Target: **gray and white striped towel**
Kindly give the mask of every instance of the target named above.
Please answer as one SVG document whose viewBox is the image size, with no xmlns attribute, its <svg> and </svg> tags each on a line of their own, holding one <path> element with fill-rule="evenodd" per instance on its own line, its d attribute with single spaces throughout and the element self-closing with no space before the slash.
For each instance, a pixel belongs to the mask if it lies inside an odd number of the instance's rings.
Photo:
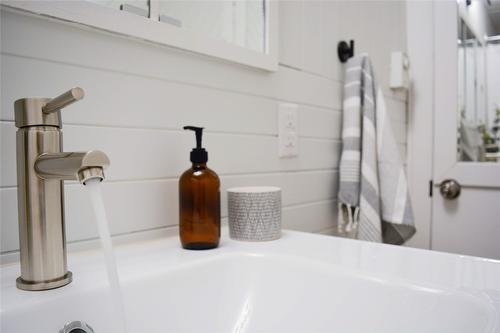
<svg viewBox="0 0 500 333">
<path fill-rule="evenodd" d="M 370 60 L 366 54 L 348 59 L 344 89 L 342 140 L 343 144 L 340 164 L 339 207 L 338 233 L 351 238 L 394 244 L 402 244 L 416 232 L 409 198 L 405 173 L 387 114 L 384 100 L 381 90 L 376 85 Z"/>
</svg>

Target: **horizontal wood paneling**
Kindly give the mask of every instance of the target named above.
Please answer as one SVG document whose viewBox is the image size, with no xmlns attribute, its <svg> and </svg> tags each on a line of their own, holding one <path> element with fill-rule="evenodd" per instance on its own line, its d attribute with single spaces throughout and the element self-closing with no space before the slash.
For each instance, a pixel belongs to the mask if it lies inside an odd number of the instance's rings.
<svg viewBox="0 0 500 333">
<path fill-rule="evenodd" d="M 340 39 L 356 39 L 356 53 L 366 51 L 371 53 L 378 77 L 382 82 L 392 126 L 401 151 L 406 149 L 406 111 L 403 94 L 391 92 L 387 87 L 389 51 L 404 50 L 403 18 L 393 18 L 403 6 L 384 1 L 370 7 L 380 13 L 380 22 L 369 17 L 363 3 L 349 2 L 281 2 L 280 68 L 272 73 L 90 29 L 71 26 L 56 21 L 1 11 L 1 40 L 0 181 L 1 253 L 18 249 L 15 162 L 15 133 L 12 104 L 18 98 L 29 96 L 53 96 L 73 86 L 82 86 L 86 92 L 85 99 L 62 111 L 65 151 L 100 149 L 109 155 L 111 162 L 103 187 L 112 233 L 117 236 L 176 225 L 178 218 L 177 178 L 189 165 L 189 152 L 194 144 L 194 136 L 181 130 L 182 125 L 192 124 L 206 127 L 205 145 L 209 152 L 209 165 L 221 175 L 222 191 L 222 215 L 227 216 L 226 189 L 233 186 L 274 185 L 283 188 L 283 227 L 312 232 L 334 230 L 336 217 L 337 169 L 340 149 L 342 86 L 344 65 L 337 60 L 336 45 Z M 89 203 L 83 188 L 74 182 L 66 182 L 67 239 L 72 243 L 97 237 Z M 297 158 L 279 159 L 277 155 L 277 108 L 280 101 L 299 104 L 299 154 Z M 386 41 L 382 34 L 390 34 Z"/>
<path fill-rule="evenodd" d="M 332 227 L 336 225 L 337 213 L 337 206 L 336 201 L 329 200 L 331 201 L 317 202 L 283 209 L 283 228 L 309 232 L 318 232 L 326 228 Z"/>
<path fill-rule="evenodd" d="M 282 67 L 277 72 L 269 73 L 247 68 L 243 66 L 222 62 L 209 58 L 109 34 L 70 26 L 62 26 L 61 23 L 2 11 L 1 25 L 2 51 L 4 53 L 41 59 L 97 69 L 144 76 L 194 85 L 199 85 L 254 95 L 264 96 L 319 106 L 339 108 L 339 83 L 319 76 Z"/>
<path fill-rule="evenodd" d="M 381 1 L 360 0 L 356 1 L 334 1 L 334 5 L 335 11 L 329 11 L 333 17 L 331 18 L 337 22 L 338 40 L 348 40 L 353 39 L 355 42 L 355 54 L 365 53 L 369 54 L 375 71 L 375 76 L 379 85 L 387 95 L 401 100 L 405 100 L 405 92 L 397 91 L 393 91 L 389 88 L 390 68 L 390 61 L 391 51 L 406 51 L 406 26 L 405 1 Z M 342 79 L 343 71 L 335 72 L 333 76 Z"/>
<path fill-rule="evenodd" d="M 302 32 L 303 18 L 302 14 L 303 10 L 303 1 L 279 1 L 280 11 L 280 20 L 279 18 L 280 31 L 279 60 L 281 64 L 299 69 L 302 68 L 303 60 L 303 43 Z"/>
<path fill-rule="evenodd" d="M 322 138 L 339 139 L 341 135 L 342 117 L 341 112 L 331 112 L 327 110 L 315 108 L 307 106 L 301 106 L 299 109 L 299 132 L 300 136 L 312 138 Z"/>
<path fill-rule="evenodd" d="M 407 139 L 407 107 L 406 103 L 386 96 L 385 99 L 387 109 L 387 113 L 389 117 L 392 129 L 396 142 L 400 144 L 406 145 Z"/>
<path fill-rule="evenodd" d="M 108 182 L 101 183 L 109 222 L 112 234 L 120 234 L 174 225 L 178 224 L 178 179 L 166 179 L 164 180 Z M 333 200 L 337 191 L 337 173 L 333 170 L 308 172 L 286 172 L 252 175 L 221 176 L 221 190 L 222 216 L 227 217 L 227 202 L 226 189 L 232 187 L 254 185 L 270 185 L 282 187 L 282 198 L 285 211 L 290 208 L 294 213 L 284 213 L 283 222 L 300 231 L 299 206 L 305 206 L 310 212 L 317 202 L 321 202 L 321 211 L 311 216 L 314 221 L 308 223 L 304 230 L 315 231 L 316 227 L 335 222 L 328 217 L 324 203 Z M 90 202 L 84 188 L 78 184 L 66 184 L 65 189 L 66 217 L 66 229 L 68 241 L 78 241 L 97 237 L 97 231 Z M 1 244 L 0 252 L 12 251 L 18 248 L 17 223 L 17 205 L 15 188 L 0 189 Z"/>
<path fill-rule="evenodd" d="M 108 180 L 153 179 L 158 178 L 177 177 L 190 166 L 189 153 L 195 142 L 194 136 L 191 132 L 167 130 L 133 129 L 67 125 L 64 129 L 64 151 L 85 151 L 91 149 L 103 150 L 109 157 L 112 164 L 106 173 Z M 316 139 L 304 138 L 299 140 L 300 155 L 296 158 L 280 159 L 277 154 L 278 146 L 277 137 L 263 136 L 208 133 L 204 136 L 204 144 L 209 153 L 209 166 L 221 174 L 233 174 L 258 173 L 285 170 L 307 170 L 336 168 L 338 161 L 341 142 L 329 139 Z M 1 183 L 3 187 L 16 185 L 15 146 L 15 128 L 12 122 L 0 124 L 2 131 L 2 156 Z"/>
<path fill-rule="evenodd" d="M 82 101 L 73 105 L 62 113 L 64 123 L 109 126 L 119 126 L 143 128 L 156 128 L 179 129 L 183 124 L 195 122 L 212 131 L 235 133 L 277 134 L 276 111 L 279 99 L 236 93 L 222 90 L 184 84 L 135 75 L 113 72 L 3 54 L 1 58 L 2 74 L 1 120 L 14 120 L 13 103 L 16 99 L 26 96 L 52 96 L 73 86 L 82 86 L 87 94 Z M 334 109 L 304 106 L 304 111 L 313 123 L 315 114 L 325 117 L 324 113 Z M 43 85 L 32 78 L 52 78 Z M 328 131 L 318 133 L 320 137 L 337 133 Z M 334 122 L 332 114 L 329 119 L 321 119 L 321 121 Z"/>
<path fill-rule="evenodd" d="M 1 55 L 2 82 L 1 120 L 14 120 L 13 101 L 24 96 L 53 96 L 74 86 L 83 87 L 86 95 L 83 100 L 62 111 L 63 124 L 76 124 L 146 128 L 155 128 L 180 129 L 182 125 L 192 123 L 199 124 L 212 131 L 241 133 L 276 134 L 277 123 L 275 113 L 277 102 L 271 99 L 189 85 L 146 77 L 106 71 L 7 55 Z M 47 77 L 52 78 L 42 85 L 32 77 L 42 78 Z"/>
</svg>

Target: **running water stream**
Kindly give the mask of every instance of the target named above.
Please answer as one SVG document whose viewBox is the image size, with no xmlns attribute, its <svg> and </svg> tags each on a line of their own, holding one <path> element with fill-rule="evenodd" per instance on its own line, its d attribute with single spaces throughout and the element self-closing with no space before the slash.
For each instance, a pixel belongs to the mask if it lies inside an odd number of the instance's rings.
<svg viewBox="0 0 500 333">
<path fill-rule="evenodd" d="M 93 179 L 86 181 L 85 186 L 91 200 L 95 215 L 99 234 L 105 258 L 105 261 L 109 284 L 114 307 L 117 315 L 118 323 L 121 332 L 127 333 L 126 316 L 122 296 L 115 258 L 112 246 L 108 223 L 105 211 L 104 202 L 102 196 L 101 188 L 99 179 Z"/>
</svg>

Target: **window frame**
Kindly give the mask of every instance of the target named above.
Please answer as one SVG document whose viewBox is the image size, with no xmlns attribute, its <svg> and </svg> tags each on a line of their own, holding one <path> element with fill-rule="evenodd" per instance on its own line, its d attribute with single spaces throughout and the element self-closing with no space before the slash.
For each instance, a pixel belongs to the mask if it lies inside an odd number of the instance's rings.
<svg viewBox="0 0 500 333">
<path fill-rule="evenodd" d="M 115 34 L 188 51 L 268 71 L 276 71 L 278 67 L 278 1 L 264 0 L 266 5 L 265 21 L 266 27 L 265 53 L 260 52 L 245 48 L 189 30 L 176 27 L 159 21 L 160 9 L 160 0 L 149 0 L 150 7 L 149 12 L 149 17 L 145 17 L 107 7 L 88 1 L 28 1 L 6 0 L 2 2 L 2 7 L 10 8 L 49 18 L 60 20 L 66 23 L 88 27 Z"/>
</svg>

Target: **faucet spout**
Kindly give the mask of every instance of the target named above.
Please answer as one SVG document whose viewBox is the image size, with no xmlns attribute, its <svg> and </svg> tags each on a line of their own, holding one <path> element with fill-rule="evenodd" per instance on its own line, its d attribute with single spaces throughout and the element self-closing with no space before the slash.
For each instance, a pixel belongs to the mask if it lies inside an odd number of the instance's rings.
<svg viewBox="0 0 500 333">
<path fill-rule="evenodd" d="M 82 184 L 91 179 L 100 179 L 101 181 L 105 178 L 103 170 L 109 166 L 109 159 L 103 152 L 96 150 L 85 152 L 72 152 L 50 153 L 43 154 L 36 159 L 35 164 L 35 169 L 38 176 L 44 179 L 77 180 Z"/>
</svg>

